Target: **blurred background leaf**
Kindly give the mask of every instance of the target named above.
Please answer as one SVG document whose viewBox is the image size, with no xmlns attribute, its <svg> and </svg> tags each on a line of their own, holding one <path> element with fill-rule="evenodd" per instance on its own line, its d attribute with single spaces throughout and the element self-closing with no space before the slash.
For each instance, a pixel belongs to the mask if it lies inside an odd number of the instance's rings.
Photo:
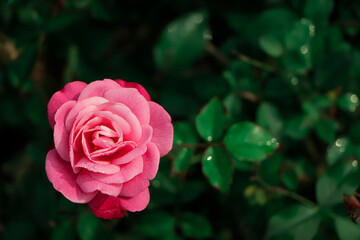
<svg viewBox="0 0 360 240">
<path fill-rule="evenodd" d="M 352 223 L 348 216 L 356 220 L 360 206 L 359 188 L 360 128 L 359 113 L 360 77 L 360 2 L 352 0 L 263 0 L 255 2 L 247 1 L 171 1 L 55 0 L 51 1 L 31 0 L 0 1 L 0 131 L 2 138 L 2 157 L 0 163 L 0 239 L 164 239 L 168 240 L 189 239 L 332 239 L 359 239 L 359 226 Z M 44 171 L 46 152 L 53 147 L 53 134 L 47 119 L 46 106 L 51 96 L 69 82 L 77 80 L 88 83 L 103 78 L 121 79 L 142 84 L 148 91 L 153 101 L 158 102 L 168 111 L 174 124 L 173 150 L 160 160 L 159 173 L 150 183 L 151 201 L 145 211 L 127 214 L 123 219 L 107 221 L 96 218 L 85 205 L 72 203 L 54 190 Z M 345 193 L 355 201 L 349 206 L 343 198 Z"/>
</svg>

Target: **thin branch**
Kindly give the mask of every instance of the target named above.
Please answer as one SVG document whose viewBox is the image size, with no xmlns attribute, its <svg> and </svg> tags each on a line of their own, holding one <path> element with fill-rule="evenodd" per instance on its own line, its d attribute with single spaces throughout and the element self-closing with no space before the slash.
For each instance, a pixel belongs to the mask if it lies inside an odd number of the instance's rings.
<svg viewBox="0 0 360 240">
<path fill-rule="evenodd" d="M 277 72 L 277 71 L 274 67 L 270 65 L 259 61 L 250 57 L 245 55 L 246 54 L 239 53 L 235 51 L 234 52 L 235 54 L 240 61 L 248 63 L 258 68 L 271 72 Z"/>
<path fill-rule="evenodd" d="M 217 48 L 214 44 L 210 42 L 210 43 L 207 44 L 205 50 L 214 57 L 221 63 L 226 66 L 230 65 L 231 61 Z"/>
<path fill-rule="evenodd" d="M 280 194 L 291 198 L 305 205 L 313 207 L 317 206 L 318 205 L 314 202 L 302 196 L 297 193 L 281 187 L 276 186 L 272 186 L 268 184 L 259 177 L 261 176 L 255 176 L 250 179 L 256 181 L 261 185 L 267 190 L 271 192 L 279 193 Z"/>
</svg>

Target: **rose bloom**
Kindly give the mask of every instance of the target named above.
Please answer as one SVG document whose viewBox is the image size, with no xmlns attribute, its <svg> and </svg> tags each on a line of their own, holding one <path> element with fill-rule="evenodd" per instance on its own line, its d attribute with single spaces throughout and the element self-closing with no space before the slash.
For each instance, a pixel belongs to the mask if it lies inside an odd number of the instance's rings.
<svg viewBox="0 0 360 240">
<path fill-rule="evenodd" d="M 46 173 L 54 188 L 71 201 L 77 203 L 87 203 L 96 216 L 106 219 L 122 218 L 127 210 L 132 212 L 144 210 L 149 202 L 149 180 L 153 179 L 158 171 L 159 159 L 171 150 L 173 139 L 173 128 L 170 115 L 158 104 L 151 101 L 148 93 L 140 84 L 118 80 L 105 79 L 87 84 L 79 81 L 68 83 L 64 88 L 53 95 L 48 104 L 48 116 L 50 124 L 54 130 L 54 142 L 55 148 L 49 151 L 46 157 Z"/>
</svg>

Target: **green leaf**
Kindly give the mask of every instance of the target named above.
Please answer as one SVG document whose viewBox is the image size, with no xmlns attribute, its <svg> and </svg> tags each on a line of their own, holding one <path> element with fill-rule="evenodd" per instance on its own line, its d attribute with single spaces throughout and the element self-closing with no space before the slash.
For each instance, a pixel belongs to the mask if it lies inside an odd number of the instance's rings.
<svg viewBox="0 0 360 240">
<path fill-rule="evenodd" d="M 241 116 L 242 104 L 241 98 L 237 96 L 233 93 L 230 93 L 224 98 L 223 103 L 227 113 L 232 120 L 236 120 L 237 119 Z"/>
<path fill-rule="evenodd" d="M 321 114 L 319 109 L 313 102 L 307 101 L 302 104 L 302 108 L 305 114 L 306 119 L 312 123 L 313 124 L 319 120 L 321 116 L 320 114 Z"/>
<path fill-rule="evenodd" d="M 201 137 L 206 141 L 211 142 L 219 140 L 224 130 L 227 119 L 222 107 L 221 101 L 217 98 L 213 98 L 202 110 L 196 117 L 196 127 Z"/>
<path fill-rule="evenodd" d="M 143 234 L 150 237 L 158 237 L 167 235 L 173 231 L 174 225 L 174 220 L 172 216 L 166 212 L 162 211 L 157 211 L 159 212 L 153 212 L 150 214 L 143 216 L 141 222 L 140 221 L 139 231 Z"/>
<path fill-rule="evenodd" d="M 169 72 L 176 72 L 184 70 L 191 66 L 196 60 L 202 56 L 206 45 L 211 37 L 211 35 L 207 27 L 206 18 L 207 20 L 207 14 L 200 12 L 197 12 L 188 14 L 177 19 L 167 26 L 161 36 L 154 49 L 154 56 L 156 67 Z"/>
<path fill-rule="evenodd" d="M 304 138 L 308 135 L 310 131 L 313 126 L 313 121 L 309 118 L 308 117 L 303 115 L 299 115 L 291 118 L 285 124 L 285 133 L 292 138 L 298 140 L 300 140 Z"/>
<path fill-rule="evenodd" d="M 340 216 L 334 217 L 335 229 L 338 235 L 339 239 L 350 240 L 355 240 L 360 239 L 360 226 L 357 225 L 352 222 L 348 219 Z"/>
<path fill-rule="evenodd" d="M 198 137 L 196 131 L 196 130 L 191 123 L 185 122 L 178 122 L 174 124 L 174 136 L 173 145 L 190 144 L 199 142 L 198 141 Z"/>
<path fill-rule="evenodd" d="M 286 58 L 282 58 L 282 62 L 284 66 L 285 69 L 289 72 L 301 75 L 305 75 L 307 72 L 311 67 L 311 59 L 309 53 L 309 46 L 305 45 L 299 50 L 301 51 L 289 51 Z M 298 84 L 296 80 L 294 83 L 291 83 L 296 86 Z"/>
<path fill-rule="evenodd" d="M 186 171 L 190 165 L 190 160 L 194 153 L 194 149 L 190 148 L 183 148 L 180 152 L 176 158 L 174 162 L 174 167 L 175 171 L 179 172 Z"/>
<path fill-rule="evenodd" d="M 273 185 L 277 185 L 281 184 L 281 179 L 280 170 L 282 165 L 284 161 L 284 156 L 280 153 L 275 153 L 267 159 L 263 160 L 265 161 L 260 162 L 259 169 L 259 174 L 261 178 L 262 179 L 268 184 Z"/>
<path fill-rule="evenodd" d="M 315 36 L 315 27 L 310 20 L 304 18 L 294 23 L 290 31 L 286 33 L 285 40 L 285 45 L 287 52 L 287 57 L 283 59 L 283 63 L 285 67 L 291 72 L 299 74 L 304 74 L 311 68 L 312 64 L 312 60 L 311 56 L 312 50 L 312 44 L 311 46 L 313 36 Z"/>
<path fill-rule="evenodd" d="M 266 129 L 272 134 L 276 137 L 279 138 L 283 127 L 283 123 L 278 110 L 275 106 L 270 103 L 264 102 L 259 106 L 259 107 L 257 111 L 257 123 L 262 126 Z"/>
<path fill-rule="evenodd" d="M 315 85 L 321 89 L 326 91 L 331 90 L 337 87 L 342 84 L 342 81 L 339 81 L 339 79 L 346 79 L 349 73 L 351 67 L 352 59 L 351 55 L 347 53 L 338 53 L 333 55 L 328 56 L 316 70 L 314 80 Z"/>
<path fill-rule="evenodd" d="M 322 175 L 319 179 L 316 184 L 316 197 L 319 204 L 324 205 L 331 205 L 343 202 L 343 194 L 351 194 L 355 191 L 359 184 L 360 180 L 360 175 L 358 167 L 352 165 L 352 161 L 342 161 L 335 164 Z"/>
<path fill-rule="evenodd" d="M 349 139 L 344 137 L 340 138 L 339 138 L 330 145 L 327 152 L 326 157 L 327 164 L 330 166 L 334 164 L 344 157 L 347 157 L 351 155 L 352 153 L 352 145 Z"/>
<path fill-rule="evenodd" d="M 255 31 L 252 29 L 253 32 L 257 33 L 273 35 L 275 37 L 282 40 L 285 34 L 286 33 L 291 30 L 293 24 L 297 18 L 293 12 L 288 9 L 284 8 L 271 8 L 266 10 L 259 14 L 255 22 L 255 26 L 253 27 L 258 27 L 262 31 Z"/>
<path fill-rule="evenodd" d="M 320 139 L 328 143 L 332 142 L 335 138 L 336 132 L 338 127 L 337 122 L 331 119 L 322 119 L 315 124 L 315 128 L 316 132 Z"/>
<path fill-rule="evenodd" d="M 8 69 L 8 77 L 11 85 L 15 88 L 19 88 L 21 84 L 21 81 L 19 77 L 16 73 L 15 67 L 10 65 Z"/>
<path fill-rule="evenodd" d="M 269 55 L 273 57 L 279 57 L 282 55 L 283 51 L 282 45 L 280 41 L 274 37 L 270 35 L 265 35 L 261 37 L 260 36 L 259 43 L 260 47 Z"/>
<path fill-rule="evenodd" d="M 356 143 L 360 143 L 360 121 L 355 121 L 355 122 L 351 124 L 348 132 L 348 135 L 352 142 Z"/>
<path fill-rule="evenodd" d="M 343 110 L 347 112 L 354 113 L 358 108 L 359 104 L 359 100 L 357 95 L 352 93 L 347 93 L 339 97 L 338 102 L 339 107 Z"/>
<path fill-rule="evenodd" d="M 232 181 L 232 176 L 234 169 L 229 159 L 222 149 L 222 148 L 218 146 L 210 147 L 205 151 L 202 161 L 202 168 L 205 175 L 208 179 L 211 185 L 215 187 L 220 189 L 221 192 L 225 193 L 229 192 L 230 185 Z"/>
<path fill-rule="evenodd" d="M 291 169 L 287 169 L 282 175 L 282 179 L 285 186 L 289 189 L 293 191 L 296 191 L 298 187 L 299 183 L 298 177 L 295 171 Z"/>
<path fill-rule="evenodd" d="M 84 213 L 80 215 L 78 219 L 77 230 L 79 237 L 83 240 L 91 240 L 95 239 L 98 233 L 101 229 L 102 228 L 100 219 L 95 216 L 94 214 L 90 213 Z"/>
<path fill-rule="evenodd" d="M 287 50 L 300 51 L 302 47 L 307 47 L 309 48 L 311 37 L 315 35 L 315 27 L 310 20 L 303 18 L 295 23 L 293 27 L 287 34 L 285 38 L 285 45 Z"/>
<path fill-rule="evenodd" d="M 233 160 L 234 166 L 235 168 L 242 171 L 249 171 L 254 167 L 254 163 L 252 162 L 240 161 L 236 159 Z"/>
<path fill-rule="evenodd" d="M 41 15 L 39 11 L 38 11 L 29 4 L 24 5 L 24 6 L 18 10 L 18 17 L 20 21 L 21 22 L 25 24 L 38 25 L 42 24 L 44 22 L 44 18 Z"/>
<path fill-rule="evenodd" d="M 230 127 L 224 138 L 224 142 L 226 146 L 227 150 L 240 160 L 257 161 L 263 160 L 270 154 L 278 147 L 278 141 L 274 138 L 265 130 L 251 122 L 242 122 L 234 125 Z"/>
<path fill-rule="evenodd" d="M 327 23 L 329 17 L 334 5 L 333 0 L 306 0 L 306 2 L 304 8 L 304 15 L 309 18 L 311 18 L 314 22 L 316 26 L 322 30 L 325 26 Z"/>
<path fill-rule="evenodd" d="M 304 240 L 309 240 L 313 238 L 318 230 L 318 226 L 320 222 L 320 216 L 317 208 L 311 208 L 300 205 L 293 205 L 282 210 L 273 216 L 270 219 L 266 236 L 267 239 L 281 239 Z"/>
<path fill-rule="evenodd" d="M 201 215 L 191 212 L 186 212 L 182 213 L 179 220 L 179 224 L 180 228 L 185 236 L 191 238 L 200 239 L 207 238 L 211 237 L 212 232 L 210 223 L 209 222 L 206 218 Z"/>
<path fill-rule="evenodd" d="M 255 93 L 259 92 L 259 85 L 257 81 L 253 81 L 253 68 L 250 64 L 243 62 L 237 61 L 233 61 L 228 68 L 228 69 L 223 72 L 223 77 L 228 83 L 232 89 L 240 91 L 249 91 Z"/>
</svg>

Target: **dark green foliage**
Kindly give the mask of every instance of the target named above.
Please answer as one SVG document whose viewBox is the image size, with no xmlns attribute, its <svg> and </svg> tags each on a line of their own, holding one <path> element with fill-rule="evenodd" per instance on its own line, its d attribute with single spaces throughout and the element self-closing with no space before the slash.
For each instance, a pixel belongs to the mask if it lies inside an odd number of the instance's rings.
<svg viewBox="0 0 360 240">
<path fill-rule="evenodd" d="M 360 2 L 353 0 L 180 1 L 59 0 L 2 0 L 0 4 L 0 133 L 2 139 L 0 171 L 0 239 L 79 239 L 83 240 L 112 239 L 132 240 L 139 239 L 177 240 L 182 239 L 242 239 L 301 240 L 308 239 L 353 240 L 360 238 L 360 227 L 350 221 L 344 208 L 344 193 L 359 201 L 360 115 L 359 105 L 360 87 Z M 47 121 L 46 107 L 51 95 L 69 82 L 79 80 L 87 83 L 104 78 L 122 79 L 142 84 L 148 91 L 153 101 L 158 102 L 170 113 L 174 124 L 173 150 L 160 161 L 159 172 L 150 185 L 151 200 L 146 210 L 129 214 L 121 220 L 106 221 L 95 217 L 86 205 L 72 203 L 55 191 L 46 176 L 44 168 L 46 153 L 52 146 L 52 131 Z"/>
</svg>

